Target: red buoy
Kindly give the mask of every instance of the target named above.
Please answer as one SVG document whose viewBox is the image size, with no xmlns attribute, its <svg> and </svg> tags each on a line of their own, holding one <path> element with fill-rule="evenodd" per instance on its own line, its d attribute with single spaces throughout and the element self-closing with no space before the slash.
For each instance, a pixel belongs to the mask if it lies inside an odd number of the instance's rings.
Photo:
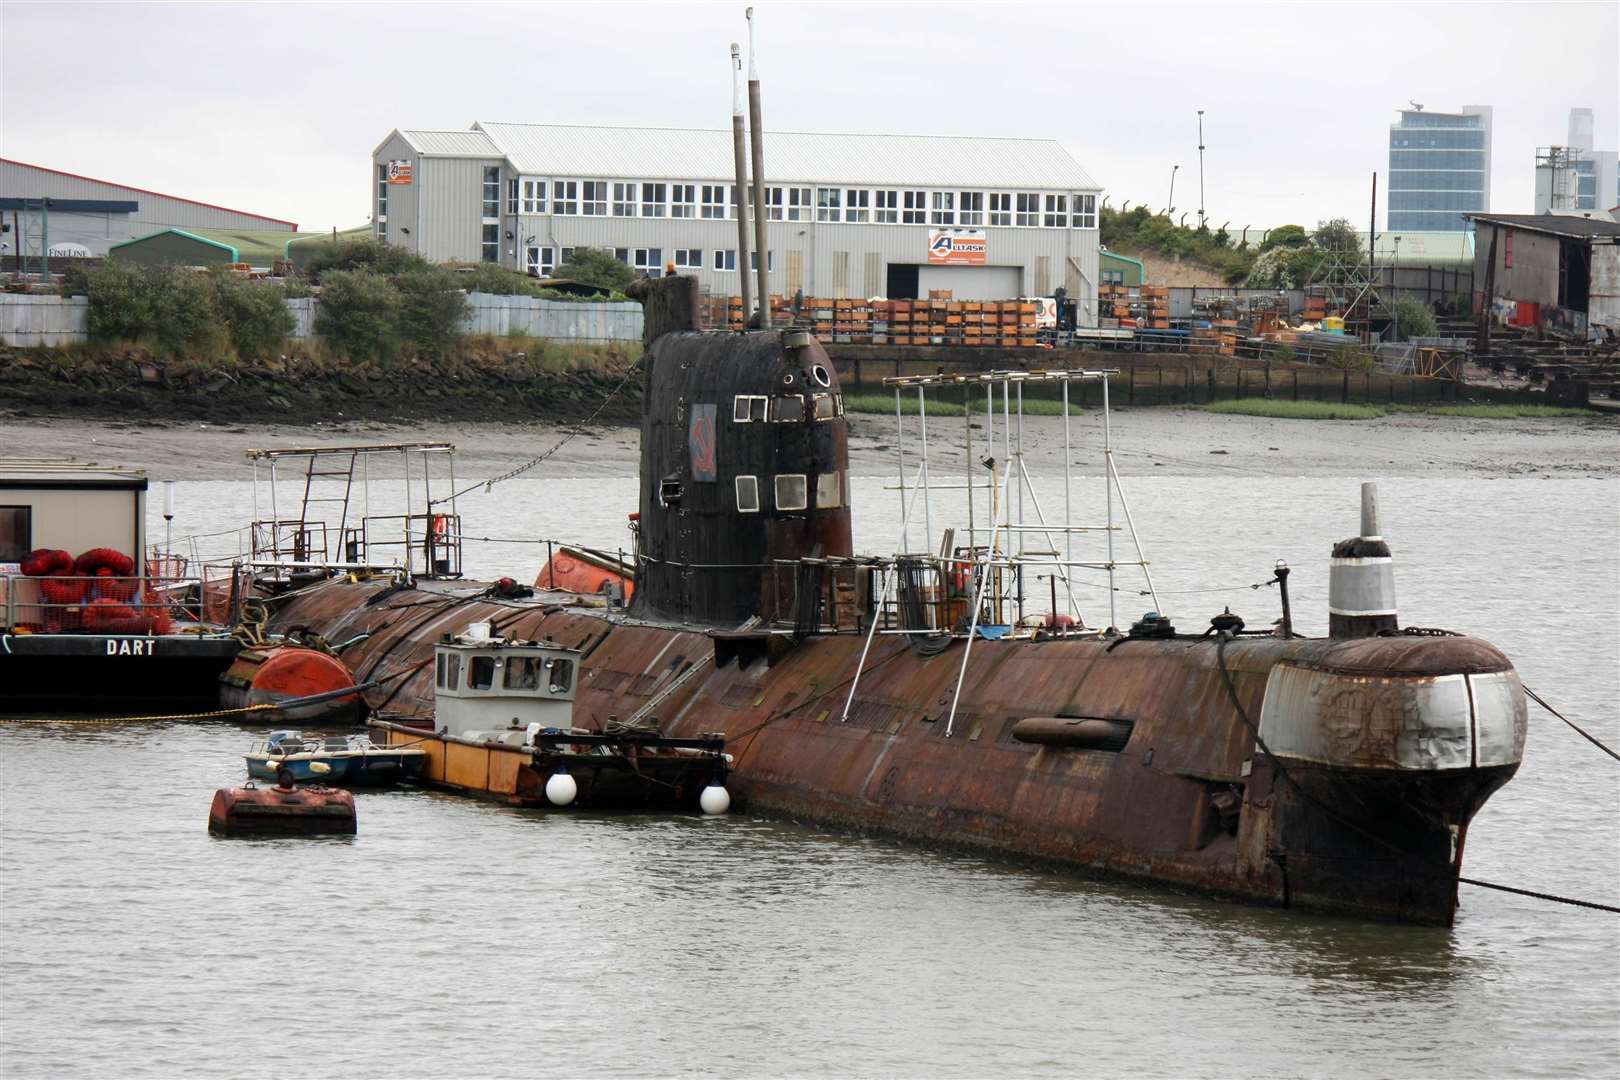
<svg viewBox="0 0 1620 1080">
<path fill-rule="evenodd" d="M 276 714 L 276 723 L 336 722 L 355 721 L 360 700 L 358 693 L 344 694 L 338 693 L 356 686 L 352 672 L 330 652 L 304 646 L 286 644 L 247 649 L 241 651 L 221 678 L 221 703 L 223 708 L 243 708 L 255 705 L 276 704 L 326 694 L 335 696 L 303 704 L 290 704 Z"/>
<path fill-rule="evenodd" d="M 315 787 L 278 787 L 269 788 L 255 787 L 216 790 L 211 806 L 208 827 L 210 833 L 223 836 L 303 835 L 333 834 L 352 835 L 358 830 L 352 793 L 344 790 Z"/>
</svg>

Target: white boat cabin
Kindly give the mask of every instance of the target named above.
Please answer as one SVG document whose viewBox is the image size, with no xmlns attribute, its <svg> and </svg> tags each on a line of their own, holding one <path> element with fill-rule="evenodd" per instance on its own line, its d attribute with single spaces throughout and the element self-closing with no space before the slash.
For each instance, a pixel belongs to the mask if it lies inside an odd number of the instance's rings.
<svg viewBox="0 0 1620 1080">
<path fill-rule="evenodd" d="M 523 743 L 534 733 L 546 728 L 570 729 L 581 652 L 555 644 L 489 637 L 487 624 L 475 624 L 468 633 L 438 643 L 435 652 L 435 728 L 451 736 Z"/>
</svg>

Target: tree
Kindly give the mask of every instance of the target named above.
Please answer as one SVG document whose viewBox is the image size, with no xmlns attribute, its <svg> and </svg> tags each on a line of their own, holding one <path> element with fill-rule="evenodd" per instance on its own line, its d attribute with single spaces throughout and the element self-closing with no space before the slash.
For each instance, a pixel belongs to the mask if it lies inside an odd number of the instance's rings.
<svg viewBox="0 0 1620 1080">
<path fill-rule="evenodd" d="M 384 275 L 393 275 L 429 266 L 428 261 L 414 252 L 370 238 L 349 238 L 330 243 L 319 244 L 303 272 L 313 282 L 322 283 L 326 273 L 333 271 L 350 271 L 363 270 Z"/>
<path fill-rule="evenodd" d="M 1260 245 L 1260 251 L 1264 252 L 1279 247 L 1301 247 L 1309 243 L 1309 237 L 1301 226 L 1289 224 L 1271 229 Z"/>
<path fill-rule="evenodd" d="M 1436 322 L 1428 306 L 1414 296 L 1403 293 L 1397 295 L 1393 304 L 1395 319 L 1396 340 L 1409 341 L 1416 337 L 1433 337 L 1436 333 Z"/>
<path fill-rule="evenodd" d="M 399 275 L 392 280 L 400 295 L 399 328 L 401 337 L 425 352 L 440 356 L 462 336 L 462 322 L 466 315 L 467 301 L 460 275 L 441 267 L 426 267 Z"/>
<path fill-rule="evenodd" d="M 580 247 L 575 249 L 568 261 L 561 266 L 557 272 L 559 278 L 595 285 L 615 291 L 622 292 L 635 278 L 634 270 L 608 253 L 594 248 Z"/>
<path fill-rule="evenodd" d="M 399 345 L 399 324 L 403 298 L 399 289 L 387 278 L 366 270 L 329 270 L 324 273 L 315 327 L 317 334 L 354 360 L 389 357 L 395 353 Z"/>
<path fill-rule="evenodd" d="M 1349 221 L 1342 217 L 1320 221 L 1311 238 L 1316 247 L 1323 251 L 1349 256 L 1358 256 L 1361 252 L 1359 236 Z"/>
<path fill-rule="evenodd" d="M 210 274 L 213 304 L 239 357 L 259 359 L 279 349 L 294 327 L 294 319 L 286 307 L 284 290 L 278 285 L 262 282 L 250 282 L 226 271 Z"/>
</svg>

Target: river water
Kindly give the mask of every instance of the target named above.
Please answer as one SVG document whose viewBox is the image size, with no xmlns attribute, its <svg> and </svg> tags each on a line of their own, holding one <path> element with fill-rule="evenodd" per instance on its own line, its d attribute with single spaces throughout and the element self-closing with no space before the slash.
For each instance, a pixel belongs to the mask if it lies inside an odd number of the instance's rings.
<svg viewBox="0 0 1620 1080">
<path fill-rule="evenodd" d="M 0 1071 L 6 1076 L 453 1076 L 742 1075 L 1071 1076 L 1076 1074 L 1382 1076 L 1614 1075 L 1620 1068 L 1620 917 L 1467 887 L 1454 929 L 1394 926 L 1260 909 L 1071 877 L 760 819 L 544 814 L 415 790 L 359 794 L 360 835 L 349 840 L 212 840 L 204 828 L 212 790 L 243 780 L 241 754 L 259 731 L 218 722 L 85 728 L 0 722 Z M 1610 744 L 1620 743 L 1620 485 L 1610 478 L 1490 479 L 1437 476 L 1383 484 L 1384 531 L 1395 551 L 1403 622 L 1478 632 L 1507 651 L 1528 684 Z M 1324 632 L 1328 546 L 1357 530 L 1357 478 L 1278 478 L 1235 472 L 1229 477 L 1144 476 L 1126 484 L 1164 609 L 1189 630 L 1228 603 L 1256 626 L 1276 618 L 1274 590 L 1248 590 L 1286 558 L 1301 631 Z M 1464 873 L 1491 881 L 1612 903 L 1620 899 L 1620 774 L 1615 763 L 1534 706 L 1523 769 L 1474 819 Z M 511 482 L 462 501 L 468 534 L 506 539 L 559 536 L 617 548 L 636 483 L 626 478 Z M 248 484 L 182 483 L 178 524 L 197 533 L 239 524 L 252 508 Z M 898 498 L 881 477 L 853 483 L 858 549 L 892 551 L 899 532 Z M 533 577 L 543 546 L 487 543 L 469 548 L 468 573 Z M 1095 577 L 1077 593 L 1090 622 L 1104 621 L 1108 594 Z M 1122 575 L 1120 620 L 1153 605 Z M 1099 512 L 1100 481 L 1086 479 L 1080 521 Z M 1039 487 L 1047 515 L 1061 518 L 1061 485 Z M 931 513 L 936 533 L 953 506 L 941 496 Z"/>
</svg>

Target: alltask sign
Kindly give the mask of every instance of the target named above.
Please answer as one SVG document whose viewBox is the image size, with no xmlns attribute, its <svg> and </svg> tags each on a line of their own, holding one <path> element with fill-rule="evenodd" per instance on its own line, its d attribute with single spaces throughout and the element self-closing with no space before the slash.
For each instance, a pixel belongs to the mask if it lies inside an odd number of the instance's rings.
<svg viewBox="0 0 1620 1080">
<path fill-rule="evenodd" d="M 928 265 L 986 265 L 987 243 L 984 232 L 979 230 L 946 231 L 942 230 L 933 230 L 929 232 Z"/>
</svg>

